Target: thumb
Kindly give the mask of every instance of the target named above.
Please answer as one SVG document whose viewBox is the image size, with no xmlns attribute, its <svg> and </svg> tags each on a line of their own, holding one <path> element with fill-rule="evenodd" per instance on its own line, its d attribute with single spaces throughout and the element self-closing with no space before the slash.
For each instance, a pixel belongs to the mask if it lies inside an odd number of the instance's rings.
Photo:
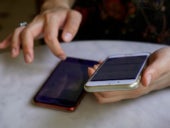
<svg viewBox="0 0 170 128">
<path fill-rule="evenodd" d="M 152 82 L 150 81 L 152 81 L 158 77 L 159 76 L 158 73 L 157 73 L 154 65 L 151 65 L 147 67 L 144 69 L 144 71 L 142 75 L 142 80 L 141 78 L 142 85 L 147 86 Z"/>
<path fill-rule="evenodd" d="M 152 57 L 149 59 L 147 67 L 145 68 L 143 72 L 141 81 L 144 86 L 148 86 L 151 82 L 156 80 L 161 77 L 161 76 L 169 71 L 169 68 L 167 68 L 169 64 L 168 59 L 164 57 L 160 56 L 156 56 Z"/>
</svg>

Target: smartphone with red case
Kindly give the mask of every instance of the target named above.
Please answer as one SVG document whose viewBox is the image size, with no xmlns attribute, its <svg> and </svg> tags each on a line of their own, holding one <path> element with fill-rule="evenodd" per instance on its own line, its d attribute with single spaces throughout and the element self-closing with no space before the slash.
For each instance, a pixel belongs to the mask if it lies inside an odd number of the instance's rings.
<svg viewBox="0 0 170 128">
<path fill-rule="evenodd" d="M 48 78 L 34 97 L 34 103 L 39 106 L 55 109 L 59 110 L 70 111 L 74 111 L 80 103 L 85 93 L 84 88 L 84 84 L 87 82 L 88 78 L 88 67 L 92 67 L 99 62 L 93 60 L 83 59 L 71 57 L 67 57 L 67 59 L 58 63 L 54 70 Z"/>
</svg>

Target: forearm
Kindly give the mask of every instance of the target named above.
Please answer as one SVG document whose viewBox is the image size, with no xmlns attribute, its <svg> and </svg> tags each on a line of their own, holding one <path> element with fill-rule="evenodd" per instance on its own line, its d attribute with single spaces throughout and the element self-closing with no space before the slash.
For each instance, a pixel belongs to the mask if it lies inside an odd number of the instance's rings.
<svg viewBox="0 0 170 128">
<path fill-rule="evenodd" d="M 55 8 L 58 7 L 60 7 L 71 8 L 76 0 L 44 0 L 44 1 L 41 7 L 41 11 L 42 11 Z"/>
</svg>

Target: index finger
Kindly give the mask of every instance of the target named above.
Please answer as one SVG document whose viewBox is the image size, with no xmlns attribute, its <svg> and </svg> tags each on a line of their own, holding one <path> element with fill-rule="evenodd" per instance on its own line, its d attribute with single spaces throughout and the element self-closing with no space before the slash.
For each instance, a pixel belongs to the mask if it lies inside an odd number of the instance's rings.
<svg viewBox="0 0 170 128">
<path fill-rule="evenodd" d="M 58 38 L 58 35 L 60 27 L 61 26 L 60 19 L 54 18 L 47 18 L 44 25 L 44 39 L 48 46 L 51 50 L 53 53 L 53 54 L 62 59 L 65 59 L 66 57 L 66 56 L 63 50 L 60 45 Z"/>
</svg>

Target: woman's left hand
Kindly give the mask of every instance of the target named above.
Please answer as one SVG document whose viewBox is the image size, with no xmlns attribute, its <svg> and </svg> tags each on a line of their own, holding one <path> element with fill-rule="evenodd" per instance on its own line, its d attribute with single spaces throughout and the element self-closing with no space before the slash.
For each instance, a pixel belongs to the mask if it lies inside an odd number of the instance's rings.
<svg viewBox="0 0 170 128">
<path fill-rule="evenodd" d="M 154 52 L 149 58 L 148 63 L 145 69 L 144 70 L 142 75 L 140 84 L 138 88 L 133 90 L 117 91 L 99 92 L 95 92 L 94 94 L 99 102 L 102 103 L 107 103 L 114 102 L 126 99 L 131 99 L 139 97 L 148 93 L 155 90 L 159 90 L 166 87 L 170 86 L 170 47 L 164 47 L 166 48 L 162 48 Z M 89 68 L 89 75 L 92 75 L 96 69 L 98 67 L 96 66 L 93 68 Z"/>
</svg>

